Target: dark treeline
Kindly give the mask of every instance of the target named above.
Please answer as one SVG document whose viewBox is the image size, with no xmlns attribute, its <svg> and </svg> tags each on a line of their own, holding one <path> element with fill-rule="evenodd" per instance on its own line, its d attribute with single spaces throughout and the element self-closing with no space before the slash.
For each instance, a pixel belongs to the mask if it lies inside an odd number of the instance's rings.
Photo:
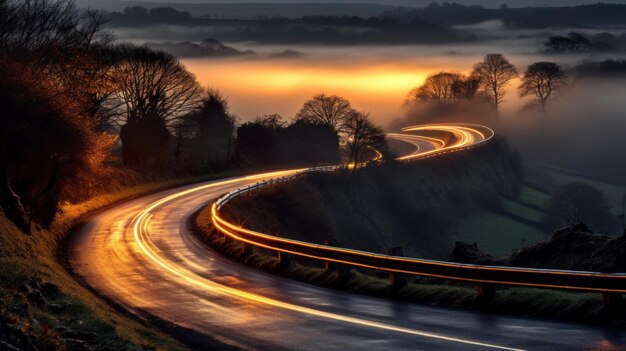
<svg viewBox="0 0 626 351">
<path fill-rule="evenodd" d="M 372 123 L 367 113 L 356 110 L 348 100 L 336 95 L 320 94 L 305 102 L 290 124 L 287 124 L 280 115 L 275 114 L 259 117 L 253 121 L 245 123 L 238 128 L 236 149 L 238 161 L 244 164 L 255 164 L 272 165 L 290 163 L 317 164 L 332 164 L 338 162 L 342 154 L 347 163 L 354 165 L 353 171 L 375 158 L 378 153 L 389 155 L 384 132 Z"/>
<path fill-rule="evenodd" d="M 463 24 L 473 24 L 491 20 L 501 20 L 511 28 L 577 27 L 625 24 L 626 5 L 599 4 L 570 7 L 547 7 L 486 9 L 480 6 L 468 6 L 445 2 L 441 4 L 435 3 L 421 9 L 399 8 L 370 17 L 346 16 L 305 16 L 298 18 L 277 17 L 261 19 L 216 19 L 204 17 L 194 17 L 189 13 L 166 7 L 148 9 L 140 6 L 129 7 L 120 12 L 109 12 L 110 26 L 123 27 L 152 26 L 162 24 L 201 27 L 211 27 L 211 36 L 228 41 L 240 41 L 251 40 L 267 43 L 316 43 L 339 44 L 374 43 L 424 43 L 470 41 L 476 40 L 477 36 L 471 32 L 452 27 Z M 626 46 L 626 35 L 617 36 L 607 33 L 592 35 L 574 33 L 568 36 L 553 36 L 546 43 L 547 50 L 553 52 L 586 52 L 609 51 Z"/>
<path fill-rule="evenodd" d="M 615 36 L 615 35 L 605 32 L 591 35 L 575 32 L 571 32 L 566 36 L 552 36 L 544 43 L 547 53 L 557 53 L 561 54 L 566 53 L 579 53 L 602 52 L 608 52 L 618 50 L 623 50 L 626 46 L 626 35 Z"/>
<path fill-rule="evenodd" d="M 81 11 L 69 0 L 13 0 L 0 2 L 0 184 L 1 212 L 27 232 L 34 223 L 48 226 L 52 222 L 61 203 L 82 201 L 96 194 L 108 191 L 111 183 L 130 184 L 148 180 L 157 175 L 170 177 L 220 171 L 226 169 L 292 164 L 328 164 L 338 162 L 341 153 L 351 160 L 366 161 L 370 146 L 385 149 L 383 132 L 373 125 L 366 114 L 355 111 L 345 99 L 335 96 L 318 95 L 304 105 L 300 115 L 288 125 L 276 116 L 258 118 L 237 128 L 235 116 L 230 112 L 227 100 L 219 91 L 201 87 L 194 76 L 173 55 L 143 46 L 114 42 L 112 36 L 103 29 L 105 18 L 103 12 Z M 331 106 L 339 101 L 343 109 L 318 111 L 319 106 Z M 358 130 L 343 129 L 353 120 L 361 121 Z"/>
<path fill-rule="evenodd" d="M 339 137 L 332 127 L 319 123 L 312 123 L 301 120 L 297 120 L 287 125 L 279 115 L 269 115 L 258 118 L 254 121 L 245 123 L 238 128 L 236 150 L 241 162 L 245 164 L 258 164 L 270 166 L 288 163 L 317 164 L 334 164 L 339 162 Z"/>
<path fill-rule="evenodd" d="M 340 44 L 371 43 L 411 43 L 451 42 L 475 39 L 471 33 L 459 30 L 416 16 L 406 20 L 390 16 L 377 16 L 366 18 L 351 16 L 306 16 L 299 18 L 285 18 L 281 17 L 255 20 L 233 19 L 228 20 L 194 17 L 186 12 L 181 12 L 171 8 L 154 8 L 149 10 L 143 7 L 130 7 L 120 12 L 113 12 L 106 15 L 110 19 L 109 26 L 116 27 L 131 27 L 152 26 L 160 24 L 172 24 L 184 26 L 212 27 L 212 36 L 225 41 L 247 41 L 251 40 L 267 43 L 317 43 Z"/>
<path fill-rule="evenodd" d="M 626 60 L 620 60 L 609 59 L 602 61 L 595 61 L 587 60 L 580 63 L 573 67 L 571 70 L 576 77 L 581 78 L 617 78 L 626 76 Z"/>
<path fill-rule="evenodd" d="M 505 5 L 495 9 L 490 9 L 475 5 L 463 5 L 452 2 L 439 3 L 435 2 L 425 8 L 408 11 L 404 9 L 393 10 L 383 14 L 406 19 L 415 17 L 447 25 L 472 24 L 497 19 L 501 20 L 510 27 L 525 28 L 573 27 L 599 25 L 611 25 L 624 24 L 626 20 L 626 5 L 602 3 L 588 5 L 556 7 L 538 7 L 510 8 Z"/>
<path fill-rule="evenodd" d="M 384 12 L 377 16 L 368 17 L 350 16 L 303 16 L 298 18 L 276 17 L 260 19 L 216 19 L 208 17 L 193 17 L 191 13 L 167 7 L 161 7 L 148 9 L 140 6 L 127 7 L 121 12 L 110 12 L 111 24 L 117 26 L 132 26 L 162 24 L 201 25 L 229 24 L 242 25 L 249 24 L 271 26 L 286 24 L 332 25 L 368 27 L 374 28 L 422 27 L 426 24 L 433 26 L 471 24 L 497 19 L 501 20 L 511 27 L 532 28 L 545 28 L 557 26 L 570 27 L 579 26 L 624 24 L 626 16 L 626 5 L 602 3 L 587 5 L 555 7 L 536 7 L 510 8 L 505 5 L 498 8 L 487 8 L 477 5 L 464 5 L 447 1 L 442 3 L 434 2 L 428 6 L 419 9 L 399 8 Z"/>
</svg>

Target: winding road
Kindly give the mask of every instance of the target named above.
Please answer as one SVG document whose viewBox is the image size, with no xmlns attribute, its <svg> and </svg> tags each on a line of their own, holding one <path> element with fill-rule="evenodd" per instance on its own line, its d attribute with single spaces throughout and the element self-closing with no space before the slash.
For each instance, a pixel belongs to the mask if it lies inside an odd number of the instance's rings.
<svg viewBox="0 0 626 351">
<path fill-rule="evenodd" d="M 175 188 L 128 201 L 93 216 L 75 233 L 70 248 L 70 263 L 76 273 L 92 287 L 130 312 L 142 316 L 144 312 L 179 325 L 214 337 L 228 344 L 254 350 L 551 350 L 622 350 L 626 340 L 620 331 L 549 321 L 491 315 L 445 308 L 438 308 L 368 297 L 326 289 L 259 272 L 225 258 L 200 242 L 189 229 L 189 221 L 192 215 L 210 201 L 227 192 L 263 180 L 292 174 L 298 170 L 284 171 L 223 179 Z M 427 139 L 407 137 L 418 145 L 425 143 L 432 145 L 441 143 Z M 424 147 L 423 153 L 451 145 L 445 143 L 441 146 Z M 463 138 L 455 138 L 454 143 L 461 143 Z M 421 154 L 416 150 L 414 158 Z"/>
</svg>

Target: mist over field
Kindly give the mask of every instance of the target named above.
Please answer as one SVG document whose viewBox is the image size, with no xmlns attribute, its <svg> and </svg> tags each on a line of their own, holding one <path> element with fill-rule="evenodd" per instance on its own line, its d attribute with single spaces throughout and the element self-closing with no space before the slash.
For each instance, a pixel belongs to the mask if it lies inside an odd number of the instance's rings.
<svg viewBox="0 0 626 351">
<path fill-rule="evenodd" d="M 477 40 L 458 43 L 375 45 L 336 45 L 291 43 L 273 44 L 237 40 L 224 42 L 225 46 L 247 54 L 217 57 L 187 57 L 179 52 L 183 62 L 196 76 L 203 85 L 218 88 L 228 97 L 232 110 L 241 122 L 252 120 L 260 115 L 276 113 L 288 118 L 293 117 L 305 100 L 318 93 L 337 94 L 347 98 L 359 109 L 370 113 L 372 119 L 390 131 L 409 124 L 442 121 L 442 117 L 432 112 L 416 111 L 405 106 L 406 94 L 413 88 L 420 85 L 429 74 L 445 71 L 468 74 L 476 63 L 489 53 L 503 53 L 521 73 L 533 62 L 542 61 L 556 62 L 567 70 L 584 60 L 620 59 L 626 57 L 622 52 L 573 53 L 563 54 L 545 53 L 543 44 L 548 37 L 577 31 L 589 35 L 608 33 L 621 39 L 625 30 L 618 28 L 553 28 L 547 29 L 507 28 L 502 21 L 494 20 L 475 24 L 453 26 L 457 30 L 475 35 Z M 466 110 L 464 114 L 446 117 L 451 120 L 490 124 L 517 146 L 528 161 L 576 170 L 584 174 L 623 184 L 626 166 L 616 160 L 626 145 L 618 131 L 626 129 L 626 121 L 620 113 L 626 108 L 626 101 L 620 98 L 620 81 L 607 83 L 575 81 L 552 106 L 548 120 L 544 121 L 523 111 L 526 101 L 518 96 L 519 79 L 514 79 L 508 87 L 498 120 L 490 119 L 480 110 Z M 161 25 L 135 28 L 114 28 L 115 34 L 122 40 L 143 43 L 193 41 L 215 38 L 236 28 Z M 169 47 L 176 54 L 177 47 Z"/>
<path fill-rule="evenodd" d="M 0 349 L 15 350 L 355 350 L 377 348 L 393 350 L 539 349 L 544 350 L 626 350 L 626 250 L 626 0 L 595 4 L 590 0 L 288 0 L 235 2 L 220 0 L 0 0 Z"/>
</svg>

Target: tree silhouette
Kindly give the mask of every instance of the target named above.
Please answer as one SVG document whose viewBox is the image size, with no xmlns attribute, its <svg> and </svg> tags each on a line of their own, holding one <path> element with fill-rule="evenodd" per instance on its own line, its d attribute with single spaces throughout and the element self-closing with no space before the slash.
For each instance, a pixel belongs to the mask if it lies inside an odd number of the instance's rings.
<svg viewBox="0 0 626 351">
<path fill-rule="evenodd" d="M 469 77 L 456 73 L 444 72 L 439 72 L 428 76 L 422 85 L 411 90 L 408 95 L 406 103 L 410 104 L 415 103 L 431 103 L 441 105 L 453 104 L 463 100 L 472 100 L 476 95 L 479 87 L 480 80 L 476 77 L 471 76 Z"/>
<path fill-rule="evenodd" d="M 102 11 L 80 11 L 72 1 L 64 0 L 57 1 L 47 0 L 0 1 L 0 49 L 9 53 L 43 74 L 48 82 L 57 90 L 57 94 L 62 94 L 78 103 L 77 107 L 84 109 L 84 113 L 94 120 L 94 127 L 99 131 L 111 130 L 111 121 L 114 115 L 115 106 L 107 104 L 115 86 L 114 81 L 109 73 L 113 62 L 109 46 L 113 38 L 104 28 L 106 17 Z"/>
<path fill-rule="evenodd" d="M 236 152 L 240 162 L 250 165 L 274 165 L 282 163 L 281 150 L 280 142 L 278 138 L 278 131 L 283 128 L 284 122 L 281 116 L 277 114 L 271 114 L 258 117 L 253 121 L 244 123 L 237 129 Z"/>
<path fill-rule="evenodd" d="M 555 227 L 566 225 L 571 225 L 583 222 L 591 228 L 597 230 L 608 232 L 615 230 L 617 226 L 617 222 L 615 216 L 610 212 L 605 195 L 597 189 L 587 184 L 572 182 L 558 187 L 554 192 L 548 206 L 547 214 L 545 220 L 546 224 Z"/>
<path fill-rule="evenodd" d="M 148 160 L 153 163 L 164 161 L 167 143 L 169 135 L 168 126 L 174 121 L 187 114 L 198 106 L 202 90 L 193 75 L 174 57 L 163 52 L 153 51 L 145 47 L 139 47 L 131 45 L 124 45 L 119 48 L 120 62 L 114 67 L 114 75 L 119 81 L 119 88 L 116 92 L 116 96 L 122 104 L 123 108 L 119 121 L 122 126 L 120 136 L 122 140 L 124 163 L 130 166 L 141 164 Z"/>
<path fill-rule="evenodd" d="M 490 99 L 491 103 L 497 111 L 501 102 L 503 102 L 505 94 L 505 88 L 513 78 L 517 77 L 518 73 L 515 67 L 501 54 L 488 54 L 482 61 L 474 65 L 474 69 L 471 75 L 479 78 L 481 87 L 484 92 Z"/>
<path fill-rule="evenodd" d="M 379 128 L 374 125 L 370 119 L 368 114 L 354 110 L 347 118 L 345 124 L 345 131 L 347 139 L 345 149 L 349 162 L 353 166 L 353 170 L 356 170 L 376 154 L 376 151 L 381 152 L 385 151 L 386 147 L 386 141 L 384 132 Z"/>
<path fill-rule="evenodd" d="M 204 155 L 205 161 L 215 162 L 224 164 L 230 160 L 231 149 L 233 145 L 236 118 L 230 113 L 227 99 L 220 91 L 212 89 L 207 89 L 204 94 L 198 108 L 192 112 L 186 119 L 192 122 L 197 130 L 197 134 L 195 137 L 198 147 Z"/>
<path fill-rule="evenodd" d="M 542 116 L 545 116 L 546 105 L 554 96 L 558 92 L 564 88 L 567 84 L 567 77 L 565 73 L 558 64 L 550 62 L 538 62 L 530 65 L 523 76 L 521 85 L 518 88 L 520 97 L 524 97 L 528 96 L 532 97 L 534 103 L 538 104 L 541 110 Z"/>
<path fill-rule="evenodd" d="M 343 128 L 343 125 L 348 117 L 354 110 L 349 101 L 342 97 L 337 95 L 333 95 L 317 94 L 311 99 L 306 101 L 302 107 L 296 115 L 296 119 L 305 121 L 316 124 L 322 124 L 332 127 L 336 132 L 341 133 Z"/>
<path fill-rule="evenodd" d="M 37 73 L 22 65 L 3 59 L 0 68 L 0 145 L 0 204 L 2 212 L 25 232 L 29 232 L 32 222 L 48 226 L 54 218 L 60 202 L 67 198 L 69 186 L 84 176 L 91 166 L 94 147 L 97 136 L 93 132 L 89 120 L 77 113 L 80 111 L 73 102 L 56 93 L 52 86 Z"/>
</svg>

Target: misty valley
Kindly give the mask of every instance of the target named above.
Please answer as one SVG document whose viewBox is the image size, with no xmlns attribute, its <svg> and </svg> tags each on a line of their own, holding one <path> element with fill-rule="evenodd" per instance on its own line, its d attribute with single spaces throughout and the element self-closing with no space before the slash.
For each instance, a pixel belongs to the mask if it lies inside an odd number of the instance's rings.
<svg viewBox="0 0 626 351">
<path fill-rule="evenodd" d="M 626 158 L 624 83 L 626 79 L 626 3 L 557 0 L 425 2 L 391 0 L 325 3 L 300 1 L 228 3 L 202 1 L 0 0 L 0 337 L 0 350 L 367 350 L 626 350 Z"/>
</svg>

